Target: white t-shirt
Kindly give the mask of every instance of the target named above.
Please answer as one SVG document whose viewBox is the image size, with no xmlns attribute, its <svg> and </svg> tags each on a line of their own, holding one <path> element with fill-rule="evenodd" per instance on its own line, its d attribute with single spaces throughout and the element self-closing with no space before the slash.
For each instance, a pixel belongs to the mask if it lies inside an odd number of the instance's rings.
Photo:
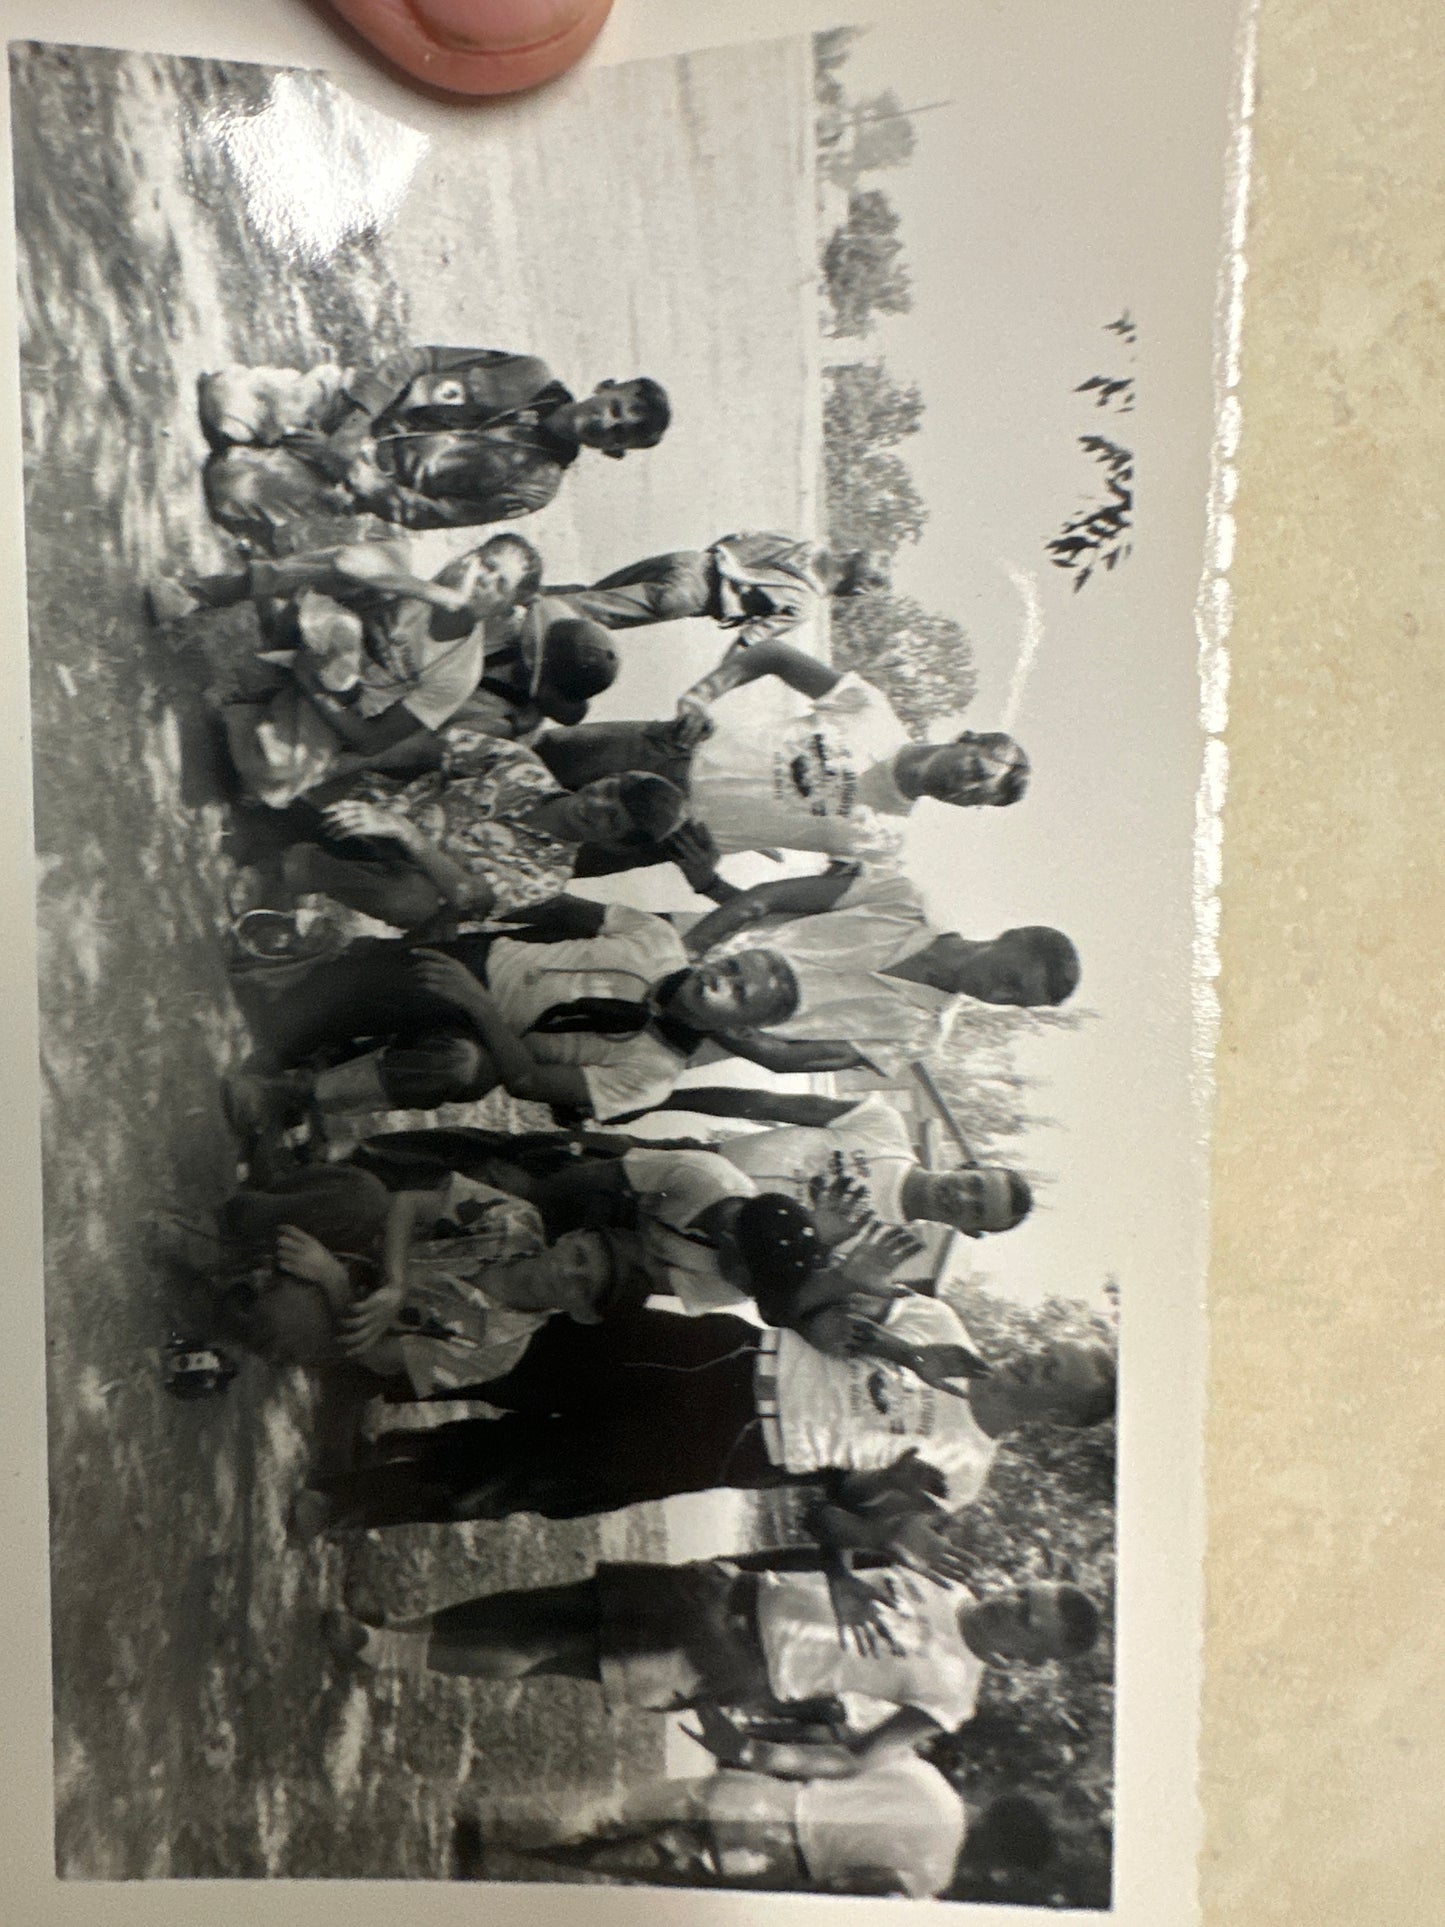
<svg viewBox="0 0 1445 1927">
<path fill-rule="evenodd" d="M 794 1820 L 799 1848 L 809 1871 L 820 1887 L 848 1889 L 850 1877 L 863 1870 L 882 1867 L 893 1872 L 906 1896 L 922 1900 L 942 1894 L 950 1886 L 967 1831 L 966 1808 L 941 1772 L 915 1755 L 904 1755 L 848 1779 L 804 1781 L 799 1788 Z"/>
<path fill-rule="evenodd" d="M 723 1278 L 714 1245 L 689 1231 L 699 1216 L 722 1199 L 756 1196 L 758 1187 L 740 1170 L 713 1151 L 635 1150 L 623 1156 L 623 1170 L 641 1205 L 640 1226 L 644 1253 L 657 1274 L 665 1270 L 670 1289 L 690 1316 L 731 1308 L 749 1302 L 747 1294 Z"/>
<path fill-rule="evenodd" d="M 910 738 L 884 695 L 851 670 L 827 696 L 785 713 L 777 696 L 766 710 L 758 699 L 723 698 L 714 708 L 715 731 L 695 752 L 689 776 L 694 809 L 724 852 L 781 846 L 897 862 L 902 846 L 903 822 L 861 801 L 858 786 L 878 764 L 888 765 Z"/>
<path fill-rule="evenodd" d="M 996 1442 L 977 1425 L 968 1399 L 934 1389 L 905 1368 L 867 1358 L 834 1358 L 819 1351 L 797 1334 L 786 1330 L 767 1335 L 758 1368 L 758 1399 L 769 1458 L 791 1472 L 806 1473 L 831 1468 L 871 1470 L 892 1464 L 911 1449 L 944 1474 L 948 1484 L 947 1504 L 952 1510 L 970 1502 L 982 1489 L 996 1453 Z M 885 1328 L 913 1345 L 960 1344 L 976 1349 L 962 1321 L 947 1303 L 921 1293 L 895 1299 L 884 1317 Z"/>
<path fill-rule="evenodd" d="M 795 1701 L 861 1695 L 892 1707 L 920 1709 L 950 1733 L 972 1716 L 986 1663 L 966 1645 L 958 1626 L 959 1609 L 977 1603 L 964 1587 L 940 1585 L 898 1567 L 887 1570 L 896 1592 L 895 1603 L 882 1606 L 880 1616 L 898 1649 L 861 1654 L 841 1641 L 825 1574 L 818 1572 L 764 1572 L 759 1574 L 758 1623 L 771 1691 L 778 1700 Z"/>
<path fill-rule="evenodd" d="M 759 1192 L 783 1191 L 807 1206 L 811 1179 L 843 1176 L 864 1184 L 876 1214 L 886 1222 L 903 1223 L 902 1192 L 907 1175 L 918 1166 L 915 1150 L 903 1119 L 881 1096 L 873 1093 L 827 1126 L 776 1128 L 733 1137 L 718 1144 L 719 1153 L 755 1181 Z"/>
<path fill-rule="evenodd" d="M 590 1032 L 527 1036 L 530 1027 L 548 1008 L 588 996 L 641 1001 L 657 981 L 690 963 L 680 935 L 665 918 L 622 905 L 608 905 L 601 932 L 595 937 L 534 944 L 501 937 L 490 948 L 486 969 L 487 984 L 505 1017 L 541 1061 L 582 1066 L 594 1116 L 602 1121 L 658 1105 L 669 1095 L 687 1060 L 652 1030 L 628 1038 L 610 1038 Z"/>
</svg>

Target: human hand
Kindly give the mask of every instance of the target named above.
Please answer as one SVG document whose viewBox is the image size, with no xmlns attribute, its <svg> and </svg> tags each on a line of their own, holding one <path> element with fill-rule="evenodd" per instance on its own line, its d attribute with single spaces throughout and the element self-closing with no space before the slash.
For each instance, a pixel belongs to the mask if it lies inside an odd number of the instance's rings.
<svg viewBox="0 0 1445 1927">
<path fill-rule="evenodd" d="M 276 1261 L 282 1271 L 295 1278 L 324 1287 L 345 1286 L 348 1276 L 345 1265 L 313 1237 L 296 1227 L 285 1225 L 278 1229 L 276 1244 Z"/>
<path fill-rule="evenodd" d="M 459 960 L 429 948 L 419 948 L 415 954 L 413 972 L 419 986 L 430 995 L 463 1011 L 472 1009 L 480 997 L 485 995 L 483 988 Z"/>
<path fill-rule="evenodd" d="M 692 889 L 698 892 L 704 891 L 716 881 L 718 854 L 716 843 L 706 826 L 689 818 L 668 838 L 667 847 L 670 857 Z"/>
<path fill-rule="evenodd" d="M 707 706 L 691 695 L 685 694 L 678 699 L 675 717 L 671 726 L 671 735 L 678 749 L 685 750 L 694 748 L 714 734 L 715 722 Z"/>
<path fill-rule="evenodd" d="M 336 12 L 386 58 L 426 85 L 464 95 L 481 96 L 519 92 L 551 80 L 575 64 L 598 33 L 610 10 L 611 0 L 408 0 L 331 0 Z"/>
<path fill-rule="evenodd" d="M 378 1288 L 338 1319 L 338 1334 L 342 1350 L 350 1357 L 357 1357 L 368 1351 L 386 1335 L 401 1305 L 403 1290 L 402 1285 L 393 1283 Z"/>
<path fill-rule="evenodd" d="M 376 838 L 406 843 L 413 827 L 407 818 L 379 804 L 358 800 L 342 800 L 328 807 L 324 813 L 328 829 L 339 838 Z"/>
<path fill-rule="evenodd" d="M 871 1204 L 865 1189 L 858 1181 L 840 1173 L 832 1176 L 819 1174 L 810 1179 L 808 1188 L 809 1206 L 818 1236 L 826 1248 L 830 1250 L 863 1232 L 872 1219 Z"/>
<path fill-rule="evenodd" d="M 921 1242 L 903 1226 L 875 1222 L 865 1228 L 862 1236 L 837 1266 L 840 1274 L 850 1287 L 866 1293 L 879 1291 L 897 1268 L 922 1250 Z"/>
<path fill-rule="evenodd" d="M 889 1537 L 887 1550 L 897 1563 L 937 1584 L 967 1584 L 974 1575 L 974 1563 L 954 1535 L 953 1516 L 937 1508 L 910 1514 L 895 1524 Z"/>
<path fill-rule="evenodd" d="M 829 1570 L 828 1587 L 841 1647 L 866 1658 L 876 1658 L 885 1652 L 901 1652 L 897 1637 L 887 1623 L 886 1609 L 895 1604 L 897 1595 L 895 1583 L 886 1577 L 867 1580 L 855 1573 L 842 1570 Z"/>
</svg>

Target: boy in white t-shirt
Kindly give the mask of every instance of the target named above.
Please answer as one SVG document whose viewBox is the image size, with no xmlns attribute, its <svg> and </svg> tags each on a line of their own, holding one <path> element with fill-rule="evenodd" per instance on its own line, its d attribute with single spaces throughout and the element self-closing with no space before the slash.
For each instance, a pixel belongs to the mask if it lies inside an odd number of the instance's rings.
<svg viewBox="0 0 1445 1927">
<path fill-rule="evenodd" d="M 490 1878 L 488 1849 L 495 1843 L 530 1860 L 625 1880 L 771 1891 L 933 1898 L 946 1894 L 962 1856 L 984 1870 L 1043 1866 L 1053 1854 L 1054 1829 L 1043 1809 L 1023 1795 L 1003 1795 L 981 1811 L 971 1811 L 945 1776 L 908 1750 L 901 1750 L 847 1780 L 791 1780 L 722 1766 L 704 1777 L 654 1781 L 631 1789 L 612 1803 L 595 1802 L 549 1826 L 534 1802 L 491 1802 L 485 1820 L 459 1820 L 455 1837 L 458 1875 L 470 1878 Z"/>
</svg>

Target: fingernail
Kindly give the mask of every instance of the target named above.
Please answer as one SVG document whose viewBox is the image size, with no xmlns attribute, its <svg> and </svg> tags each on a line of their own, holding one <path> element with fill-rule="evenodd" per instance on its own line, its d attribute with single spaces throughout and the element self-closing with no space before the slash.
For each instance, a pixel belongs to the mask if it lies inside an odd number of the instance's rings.
<svg viewBox="0 0 1445 1927">
<path fill-rule="evenodd" d="M 594 9 L 593 0 L 410 0 L 412 11 L 423 29 L 442 44 L 464 52 L 505 53 L 542 46 L 573 29 Z"/>
</svg>

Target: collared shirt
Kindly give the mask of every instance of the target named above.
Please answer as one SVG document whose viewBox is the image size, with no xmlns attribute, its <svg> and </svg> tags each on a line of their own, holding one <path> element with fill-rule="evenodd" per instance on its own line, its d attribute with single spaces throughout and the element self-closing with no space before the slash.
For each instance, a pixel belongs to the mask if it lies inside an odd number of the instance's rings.
<svg viewBox="0 0 1445 1927">
<path fill-rule="evenodd" d="M 911 1449 L 945 1476 L 950 1510 L 969 1503 L 982 1489 L 997 1453 L 996 1442 L 977 1425 L 969 1400 L 927 1385 L 909 1369 L 866 1356 L 839 1358 L 820 1352 L 795 1332 L 764 1332 L 757 1367 L 756 1390 L 765 1446 L 772 1461 L 793 1473 L 813 1473 L 830 1468 L 872 1470 L 892 1464 Z M 911 1292 L 891 1303 L 882 1320 L 887 1331 L 910 1345 L 959 1344 L 978 1350 L 958 1314 L 943 1300 Z"/>
<path fill-rule="evenodd" d="M 719 1201 L 757 1195 L 758 1186 L 729 1160 L 710 1151 L 644 1150 L 627 1152 L 622 1161 L 624 1173 L 640 1204 L 639 1221 L 644 1262 L 659 1280 L 659 1290 L 670 1290 L 690 1316 L 731 1308 L 750 1302 L 746 1292 L 725 1279 L 719 1267 L 717 1245 L 695 1229 L 696 1220 Z"/>
<path fill-rule="evenodd" d="M 761 1192 L 782 1191 L 807 1206 L 811 1181 L 844 1177 L 863 1184 L 875 1214 L 886 1222 L 903 1223 L 902 1192 L 907 1176 L 919 1166 L 906 1123 L 879 1094 L 870 1094 L 829 1125 L 817 1127 L 783 1127 L 741 1134 L 719 1141 L 717 1152 L 749 1176 Z"/>
<path fill-rule="evenodd" d="M 690 960 L 680 935 L 665 918 L 617 904 L 608 905 L 601 932 L 595 937 L 536 944 L 503 937 L 492 943 L 487 962 L 487 984 L 507 1021 L 522 1035 L 538 1060 L 581 1066 L 595 1117 L 603 1121 L 659 1105 L 671 1092 L 688 1059 L 653 1030 L 625 1038 L 609 1038 L 596 1033 L 528 1034 L 532 1025 L 552 1006 L 594 996 L 638 1002 L 663 978 L 687 966 Z"/>
<path fill-rule="evenodd" d="M 756 685 L 721 699 L 713 708 L 714 732 L 693 754 L 690 778 L 694 809 L 724 851 L 777 847 L 812 850 L 897 864 L 904 834 L 896 812 L 885 787 L 883 810 L 872 799 L 879 786 L 874 776 L 910 739 L 884 694 L 850 670 L 827 696 L 806 703 L 769 685 Z"/>
<path fill-rule="evenodd" d="M 756 947 L 776 950 L 787 959 L 799 986 L 799 1008 L 793 1016 L 769 1028 L 769 1036 L 809 1041 L 847 1041 L 870 1066 L 889 1076 L 937 1050 L 947 1036 L 960 1005 L 958 996 L 926 984 L 887 975 L 888 969 L 924 949 L 935 935 L 915 886 L 900 873 L 869 866 L 860 873 L 831 910 L 807 916 L 760 922 L 718 946 L 719 955 Z"/>
<path fill-rule="evenodd" d="M 960 1609 L 976 1603 L 965 1587 L 939 1584 L 897 1567 L 886 1571 L 896 1596 L 891 1604 L 880 1604 L 880 1618 L 891 1640 L 870 1654 L 854 1651 L 841 1640 L 826 1575 L 821 1572 L 763 1572 L 758 1575 L 758 1621 L 771 1690 L 780 1701 L 857 1696 L 892 1707 L 917 1707 L 950 1733 L 972 1716 L 986 1665 L 965 1643 L 957 1621 Z"/>
<path fill-rule="evenodd" d="M 766 532 L 743 532 L 722 538 L 708 551 L 717 574 L 722 626 L 739 630 L 740 639 L 749 645 L 780 636 L 810 617 L 830 591 L 821 571 L 829 548 L 824 544 Z"/>
</svg>

